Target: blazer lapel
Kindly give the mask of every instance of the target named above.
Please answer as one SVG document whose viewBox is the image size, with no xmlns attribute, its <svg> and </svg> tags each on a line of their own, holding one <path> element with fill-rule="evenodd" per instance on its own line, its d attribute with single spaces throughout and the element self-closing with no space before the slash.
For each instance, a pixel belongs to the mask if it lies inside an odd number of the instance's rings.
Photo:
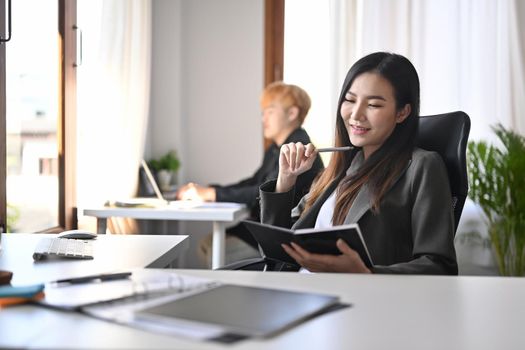
<svg viewBox="0 0 525 350">
<path fill-rule="evenodd" d="M 371 205 L 371 201 L 369 187 L 365 183 L 362 187 L 356 197 L 345 219 L 344 224 L 348 224 L 355 223 L 370 209 Z"/>
<path fill-rule="evenodd" d="M 355 199 L 345 219 L 344 224 L 350 224 L 358 222 L 361 217 L 371 208 L 371 195 L 369 187 L 366 183 L 361 189 Z M 411 158 L 404 169 L 397 177 L 392 183 L 389 189 L 385 193 L 386 196 L 388 193 L 404 174 L 407 170 L 411 163 Z"/>
</svg>

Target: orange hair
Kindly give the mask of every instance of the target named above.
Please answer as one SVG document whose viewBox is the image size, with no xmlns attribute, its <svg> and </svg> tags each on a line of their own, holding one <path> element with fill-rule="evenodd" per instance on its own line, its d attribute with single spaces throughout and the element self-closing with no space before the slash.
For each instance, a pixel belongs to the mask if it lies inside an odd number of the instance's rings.
<svg viewBox="0 0 525 350">
<path fill-rule="evenodd" d="M 283 107 L 286 110 L 293 106 L 297 107 L 299 111 L 298 115 L 298 119 L 301 125 L 302 125 L 311 106 L 311 100 L 308 94 L 301 88 L 295 85 L 285 83 L 281 81 L 270 83 L 263 91 L 260 100 L 260 104 L 263 109 L 270 104 L 274 102 L 279 102 Z"/>
</svg>

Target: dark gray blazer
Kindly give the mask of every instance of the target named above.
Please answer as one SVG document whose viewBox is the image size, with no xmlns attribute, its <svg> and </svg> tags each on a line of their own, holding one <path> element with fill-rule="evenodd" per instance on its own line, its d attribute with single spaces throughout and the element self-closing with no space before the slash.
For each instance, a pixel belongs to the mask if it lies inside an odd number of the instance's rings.
<svg viewBox="0 0 525 350">
<path fill-rule="evenodd" d="M 454 226 L 451 194 L 446 171 L 443 161 L 437 153 L 415 149 L 411 160 L 405 170 L 384 196 L 380 205 L 379 213 L 374 214 L 371 209 L 371 197 L 366 184 L 359 192 L 345 220 L 345 224 L 358 223 L 374 264 L 373 273 L 448 274 L 454 275 L 458 273 L 454 243 Z M 304 212 L 307 195 L 301 201 L 296 208 L 292 208 L 294 190 L 283 193 L 275 193 L 275 179 L 264 184 L 260 187 L 261 222 L 268 224 L 297 229 L 314 227 L 320 208 L 335 189 L 345 174 L 342 174 L 339 178 L 333 181 L 308 211 Z"/>
</svg>

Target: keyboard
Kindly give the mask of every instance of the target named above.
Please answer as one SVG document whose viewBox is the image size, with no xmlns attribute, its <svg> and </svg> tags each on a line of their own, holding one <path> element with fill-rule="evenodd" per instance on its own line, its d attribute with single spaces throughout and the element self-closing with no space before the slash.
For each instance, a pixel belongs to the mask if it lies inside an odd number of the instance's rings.
<svg viewBox="0 0 525 350">
<path fill-rule="evenodd" d="M 92 241 L 88 240 L 72 239 L 52 237 L 43 237 L 38 243 L 33 254 L 33 260 L 41 260 L 49 258 L 61 258 L 84 259 L 93 259 L 93 246 Z"/>
</svg>

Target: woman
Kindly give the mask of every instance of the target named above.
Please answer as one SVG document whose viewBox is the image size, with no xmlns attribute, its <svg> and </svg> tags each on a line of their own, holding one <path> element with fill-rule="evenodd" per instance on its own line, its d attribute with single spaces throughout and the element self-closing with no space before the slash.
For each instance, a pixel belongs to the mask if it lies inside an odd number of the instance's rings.
<svg viewBox="0 0 525 350">
<path fill-rule="evenodd" d="M 335 146 L 354 146 L 352 151 L 334 153 L 327 168 L 312 186 L 310 191 L 292 211 L 292 202 L 296 178 L 310 167 L 318 152 L 312 144 L 290 143 L 281 146 L 278 179 L 261 185 L 261 222 L 292 228 L 324 227 L 358 222 L 375 266 L 369 271 L 357 253 L 342 240 L 336 242 L 341 255 L 323 255 L 310 253 L 296 244 L 283 245 L 284 250 L 303 267 L 313 272 L 407 273 L 422 274 L 457 274 L 457 264 L 453 241 L 454 236 L 452 202 L 448 179 L 443 161 L 437 153 L 425 151 L 415 147 L 419 113 L 419 79 L 415 69 L 407 58 L 395 54 L 380 52 L 368 55 L 356 62 L 347 74 L 339 99 L 335 138 Z"/>
</svg>

